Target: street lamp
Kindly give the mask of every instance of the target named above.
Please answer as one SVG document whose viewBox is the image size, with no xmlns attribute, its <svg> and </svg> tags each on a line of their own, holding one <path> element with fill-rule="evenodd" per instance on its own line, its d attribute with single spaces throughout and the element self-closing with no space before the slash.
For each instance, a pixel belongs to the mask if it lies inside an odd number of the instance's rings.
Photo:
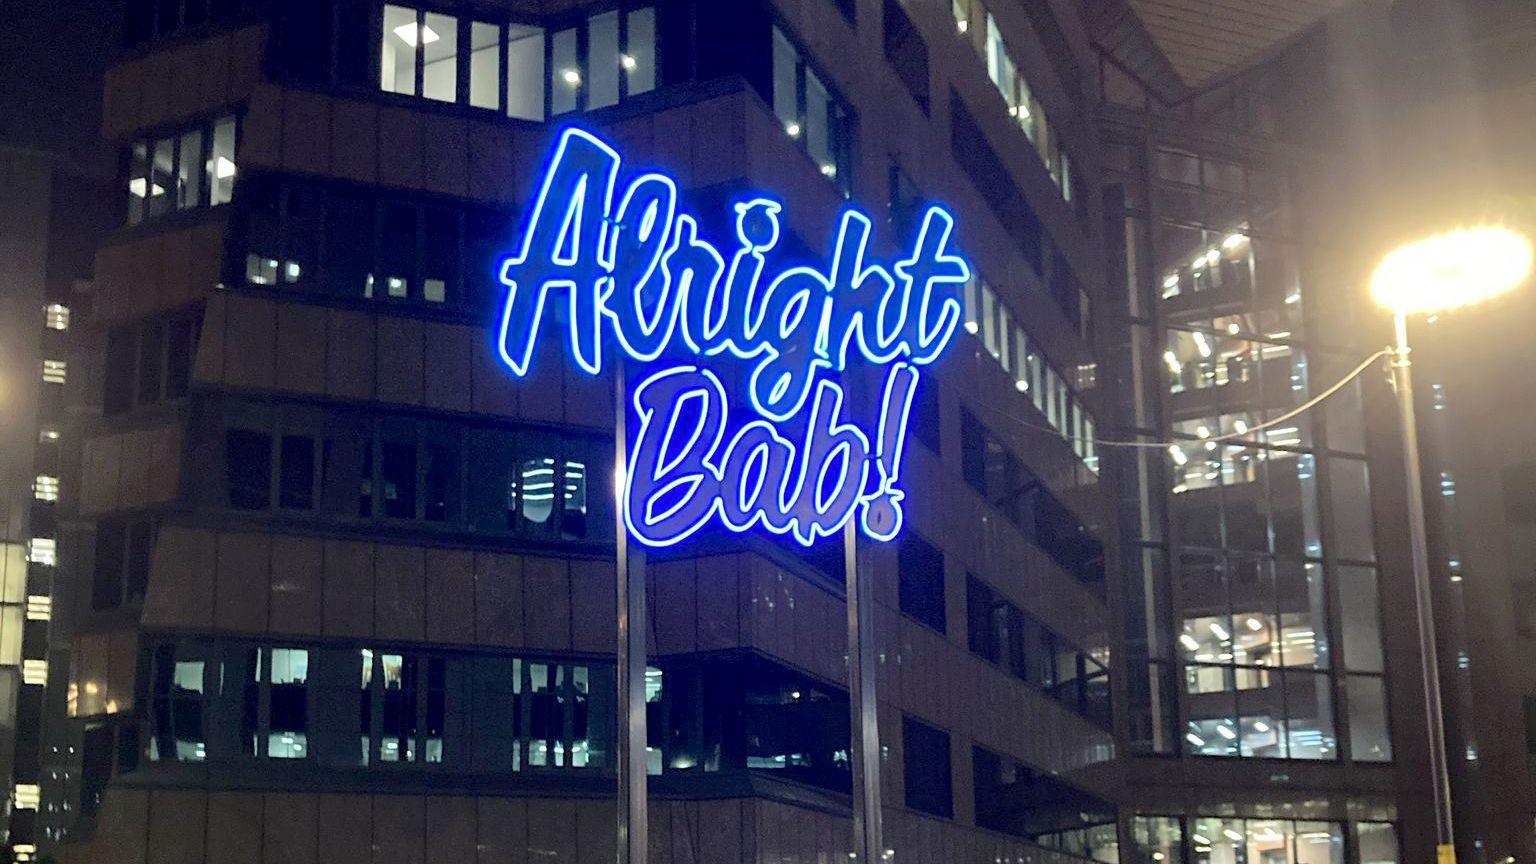
<svg viewBox="0 0 1536 864">
<path fill-rule="evenodd" d="M 1415 592 L 1435 804 L 1438 857 L 1440 864 L 1455 864 L 1455 853 L 1448 767 L 1432 611 L 1421 472 L 1414 413 L 1407 322 L 1409 314 L 1433 314 L 1480 302 L 1508 291 L 1523 283 L 1532 269 L 1533 245 L 1524 235 L 1503 227 L 1482 226 L 1455 230 L 1406 244 L 1388 254 L 1374 270 L 1370 291 L 1375 302 L 1393 312 L 1396 338 L 1392 361 L 1406 471 L 1412 567 Z"/>
</svg>

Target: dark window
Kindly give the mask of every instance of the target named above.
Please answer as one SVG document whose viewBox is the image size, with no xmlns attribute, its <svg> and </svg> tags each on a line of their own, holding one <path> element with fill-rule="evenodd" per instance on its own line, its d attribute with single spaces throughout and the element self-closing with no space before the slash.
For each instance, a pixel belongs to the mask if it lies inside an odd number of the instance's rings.
<svg viewBox="0 0 1536 864">
<path fill-rule="evenodd" d="M 112 776 L 117 742 L 117 726 L 108 722 L 88 723 L 83 733 L 81 765 L 80 813 L 82 817 L 95 816 L 99 811 L 105 788 Z"/>
<path fill-rule="evenodd" d="M 961 409 L 962 476 L 970 486 L 1006 515 L 1026 537 L 1083 585 L 1100 595 L 1104 589 L 1105 567 L 1103 542 L 1052 494 L 1045 485 L 968 411 Z"/>
<path fill-rule="evenodd" d="M 199 321 L 191 316 L 171 320 L 167 326 L 166 374 L 164 395 L 168 400 L 184 397 L 188 391 L 199 326 Z"/>
<path fill-rule="evenodd" d="M 155 523 L 149 519 L 127 520 L 120 518 L 105 518 L 98 522 L 96 530 L 95 555 L 92 585 L 92 608 L 98 610 L 116 609 L 126 601 L 141 600 L 147 590 L 155 533 Z"/>
<path fill-rule="evenodd" d="M 176 313 L 117 328 L 108 336 L 104 374 L 103 411 L 108 414 L 122 413 L 138 406 L 152 405 L 165 400 L 186 397 L 189 388 L 200 323 L 200 311 Z"/>
<path fill-rule="evenodd" d="M 101 519 L 97 525 L 92 594 L 92 608 L 99 610 L 115 608 L 122 602 L 127 529 L 126 524 L 120 519 Z"/>
<path fill-rule="evenodd" d="M 162 356 L 165 332 L 163 324 L 157 322 L 146 326 L 140 341 L 138 372 L 137 396 L 139 404 L 152 404 L 161 400 L 162 394 Z"/>
<path fill-rule="evenodd" d="M 937 456 L 942 453 L 941 445 L 942 441 L 938 385 L 933 376 L 927 376 L 926 380 L 920 381 L 912 400 L 907 430 L 915 439 Z"/>
<path fill-rule="evenodd" d="M 457 441 L 453 440 L 452 446 L 428 445 L 425 449 L 425 495 L 423 516 L 428 521 L 459 520 L 459 457 Z"/>
<path fill-rule="evenodd" d="M 281 440 L 279 488 L 279 507 L 296 509 L 312 509 L 314 505 L 315 444 L 313 437 L 296 435 L 284 435 Z"/>
<path fill-rule="evenodd" d="M 242 429 L 228 429 L 226 433 L 226 475 L 229 491 L 229 506 L 236 509 L 268 509 L 271 501 L 272 438 L 268 433 Z"/>
<path fill-rule="evenodd" d="M 415 442 L 406 443 L 385 441 L 382 445 L 381 478 L 383 486 L 383 501 L 384 515 L 394 518 L 415 518 L 416 512 L 417 449 Z"/>
<path fill-rule="evenodd" d="M 1042 845 L 1075 851 L 1086 857 L 1088 853 L 1085 832 L 1096 829 L 1113 828 L 1114 810 L 1109 804 L 1050 775 L 1033 769 L 1014 758 L 973 745 L 973 783 L 976 823 L 979 827 L 1028 839 Z"/>
<path fill-rule="evenodd" d="M 908 717 L 903 717 L 903 755 L 906 804 L 909 808 L 949 819 L 953 814 L 950 738 L 949 734 Z"/>
<path fill-rule="evenodd" d="M 182 31 L 233 21 L 237 18 L 240 7 L 238 0 L 129 0 L 125 12 L 125 41 L 130 46 L 146 43 Z"/>
<path fill-rule="evenodd" d="M 889 187 L 890 197 L 889 204 L 893 235 L 897 243 L 910 243 L 915 237 L 920 224 L 919 220 L 924 215 L 924 200 L 920 191 L 906 172 L 893 160 L 890 166 Z"/>
<path fill-rule="evenodd" d="M 884 0 L 884 48 L 886 57 L 893 67 L 898 77 L 925 113 L 929 111 L 929 64 L 927 48 L 920 33 L 896 0 Z"/>
<path fill-rule="evenodd" d="M 1008 231 L 1019 244 L 1019 249 L 1038 275 L 1043 275 L 1042 227 L 1032 208 L 1014 183 L 1002 160 L 991 146 L 980 127 L 957 95 L 951 93 L 951 110 L 952 151 L 956 160 Z"/>
<path fill-rule="evenodd" d="M 154 523 L 147 520 L 138 520 L 129 525 L 125 575 L 128 600 L 141 599 L 146 593 L 150 573 L 152 554 L 156 532 Z"/>
<path fill-rule="evenodd" d="M 114 331 L 108 336 L 104 372 L 103 410 L 107 415 L 129 411 L 134 405 L 134 391 L 137 333 L 133 328 L 123 328 Z"/>
<path fill-rule="evenodd" d="M 1530 696 L 1524 696 L 1522 700 L 1526 748 L 1529 756 L 1536 756 L 1536 697 Z"/>
<path fill-rule="evenodd" d="M 918 621 L 942 633 L 946 631 L 944 560 L 942 552 L 909 530 L 900 540 L 898 554 L 899 602 L 901 611 Z"/>
<path fill-rule="evenodd" d="M 967 626 L 968 646 L 973 653 L 999 665 L 1015 676 L 1027 680 L 1025 646 L 1026 616 L 1016 607 L 1006 601 L 984 582 L 967 574 L 967 596 L 968 618 Z"/>
<path fill-rule="evenodd" d="M 987 446 L 987 431 L 969 411 L 962 409 L 961 419 L 962 475 L 966 482 L 979 494 L 986 496 L 988 491 L 986 450 Z"/>
</svg>

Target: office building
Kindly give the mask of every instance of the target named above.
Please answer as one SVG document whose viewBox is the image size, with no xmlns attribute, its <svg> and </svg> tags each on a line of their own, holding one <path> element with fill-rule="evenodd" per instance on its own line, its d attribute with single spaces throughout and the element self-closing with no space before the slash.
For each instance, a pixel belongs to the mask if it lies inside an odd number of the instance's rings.
<svg viewBox="0 0 1536 864">
<path fill-rule="evenodd" d="M 1375 9 L 1328 10 L 1321 4 L 1245 4 L 1243 21 L 1190 17 L 1181 3 L 1093 4 L 1100 54 L 1107 219 L 1122 226 L 1112 256 L 1129 319 L 1112 374 L 1125 381 L 1121 439 L 1170 443 L 1134 449 L 1120 483 L 1124 560 L 1124 770 L 1127 834 L 1121 860 L 1210 862 L 1423 860 L 1433 853 L 1434 826 L 1395 406 L 1378 362 L 1313 409 L 1298 413 L 1387 342 L 1388 325 L 1365 297 L 1369 249 L 1345 202 L 1357 155 L 1336 142 L 1337 130 L 1365 120 L 1346 85 L 1358 34 L 1379 32 Z"/>
<path fill-rule="evenodd" d="M 225 1 L 133 4 L 105 86 L 103 133 L 122 155 L 118 226 L 97 251 L 95 309 L 79 376 L 81 480 L 62 497 L 58 566 L 78 582 L 69 716 L 83 743 L 79 821 L 53 853 L 62 861 L 605 861 L 615 854 L 613 379 L 586 375 L 551 340 L 526 378 L 513 378 L 494 352 L 498 261 L 517 236 L 558 129 L 574 121 L 616 142 L 627 163 L 667 171 L 707 231 L 720 232 L 735 200 L 752 191 L 783 201 L 784 247 L 824 261 L 839 211 L 849 201 L 871 215 L 882 255 L 907 243 L 924 201 L 948 205 L 973 268 L 963 331 L 919 391 L 905 465 L 907 527 L 899 542 L 865 549 L 878 576 L 879 703 L 886 845 L 900 861 L 1061 861 L 1114 857 L 1120 838 L 1111 671 L 1119 625 L 1109 606 L 1113 502 L 1093 440 L 1113 408 L 1098 362 L 1106 299 L 1097 129 L 1084 96 L 1093 50 L 1077 16 L 1008 2 L 689 3 L 428 5 Z M 708 531 L 649 562 L 651 656 L 647 684 L 653 861 L 843 860 L 851 848 L 843 557 L 835 541 L 814 547 Z"/>
</svg>

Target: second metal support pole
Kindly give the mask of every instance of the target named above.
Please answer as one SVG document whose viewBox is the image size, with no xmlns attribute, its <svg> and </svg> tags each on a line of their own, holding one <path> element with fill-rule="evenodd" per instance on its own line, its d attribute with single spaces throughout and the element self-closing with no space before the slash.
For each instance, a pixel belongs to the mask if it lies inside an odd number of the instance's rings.
<svg viewBox="0 0 1536 864">
<path fill-rule="evenodd" d="M 855 860 L 861 864 L 873 864 L 885 861 L 882 825 L 879 731 L 878 727 L 876 685 L 878 654 L 875 636 L 872 569 L 866 555 L 860 555 L 856 520 L 850 520 L 845 528 L 844 541 L 848 633 L 852 779 Z"/>
</svg>

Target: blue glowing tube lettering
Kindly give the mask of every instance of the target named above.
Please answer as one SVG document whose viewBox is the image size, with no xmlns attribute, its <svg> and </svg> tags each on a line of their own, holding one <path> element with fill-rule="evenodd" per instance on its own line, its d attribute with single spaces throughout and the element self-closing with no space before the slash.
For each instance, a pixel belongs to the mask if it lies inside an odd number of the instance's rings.
<svg viewBox="0 0 1536 864">
<path fill-rule="evenodd" d="M 959 293 L 971 270 L 951 246 L 954 219 L 940 207 L 929 207 L 906 254 L 887 265 L 871 256 L 872 221 L 854 208 L 842 213 L 825 267 L 794 263 L 780 246 L 782 204 L 763 196 L 736 203 L 731 248 L 719 248 L 701 235 L 697 218 L 683 210 L 676 182 L 662 173 L 640 173 L 620 187 L 621 156 L 591 132 L 568 128 L 559 138 L 515 253 L 502 260 L 498 278 L 507 287 L 496 347 L 515 376 L 527 374 L 548 304 L 562 303 L 572 360 L 590 375 L 603 371 L 605 340 L 648 370 L 631 396 L 637 428 L 627 459 L 620 504 L 629 533 L 650 546 L 668 546 L 683 541 L 714 521 L 736 532 L 760 529 L 810 545 L 856 519 L 867 536 L 886 541 L 900 532 L 905 494 L 899 485 L 906 424 L 922 367 L 937 360 L 962 317 Z M 859 361 L 884 373 L 874 436 L 856 421 L 838 377 Z M 743 382 L 745 406 L 758 418 L 731 430 L 732 397 L 713 367 L 735 370 L 726 379 Z"/>
</svg>

